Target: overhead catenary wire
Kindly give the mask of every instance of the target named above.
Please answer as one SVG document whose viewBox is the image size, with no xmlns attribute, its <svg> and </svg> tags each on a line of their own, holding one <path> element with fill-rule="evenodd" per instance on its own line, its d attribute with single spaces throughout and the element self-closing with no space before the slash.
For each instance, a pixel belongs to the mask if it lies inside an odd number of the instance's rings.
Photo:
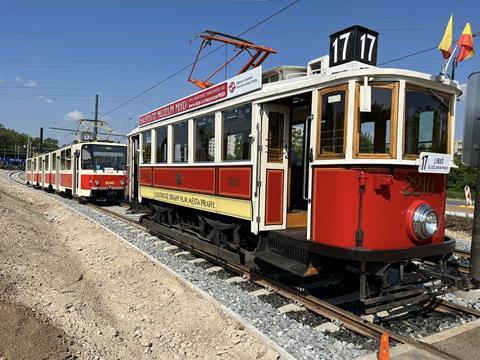
<svg viewBox="0 0 480 360">
<path fill-rule="evenodd" d="M 134 100 L 164 83 L 193 66 L 194 62 L 190 63 L 190 64 L 179 69 L 170 75 L 163 79 L 136 95 L 127 100 L 121 104 L 106 112 L 104 115 L 108 115 L 113 112 L 126 105 Z M 239 37 L 243 35 L 258 27 L 291 7 L 301 1 L 299 0 L 295 0 L 289 4 L 247 29 L 241 33 L 236 36 Z M 206 54 L 198 59 L 199 62 L 222 48 L 226 45 L 221 45 Z"/>
<path fill-rule="evenodd" d="M 433 47 L 422 50 L 403 56 L 386 61 L 379 64 L 379 66 L 383 65 L 402 60 L 424 53 L 437 49 L 438 49 L 438 46 L 434 46 L 436 47 Z M 475 37 L 480 36 L 480 32 L 477 32 L 473 34 L 472 37 Z M 452 43 L 453 44 L 455 44 L 459 41 L 457 40 Z"/>
</svg>

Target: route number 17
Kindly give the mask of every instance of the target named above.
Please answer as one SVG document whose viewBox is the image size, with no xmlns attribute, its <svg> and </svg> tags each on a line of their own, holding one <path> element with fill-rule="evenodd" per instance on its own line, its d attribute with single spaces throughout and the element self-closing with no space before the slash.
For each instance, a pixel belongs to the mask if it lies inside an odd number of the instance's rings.
<svg viewBox="0 0 480 360">
<path fill-rule="evenodd" d="M 330 66 L 333 66 L 356 60 L 371 65 L 376 65 L 376 61 L 378 44 L 378 33 L 360 26 L 355 26 L 337 33 L 330 35 Z"/>
</svg>

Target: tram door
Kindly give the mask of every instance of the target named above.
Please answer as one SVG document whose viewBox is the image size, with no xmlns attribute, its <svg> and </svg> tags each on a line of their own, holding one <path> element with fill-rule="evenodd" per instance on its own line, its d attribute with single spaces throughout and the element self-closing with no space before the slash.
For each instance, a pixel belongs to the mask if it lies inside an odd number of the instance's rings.
<svg viewBox="0 0 480 360">
<path fill-rule="evenodd" d="M 41 164 L 41 176 L 40 183 L 41 187 L 45 187 L 45 173 L 46 157 L 41 157 L 40 166 Z"/>
<path fill-rule="evenodd" d="M 72 189 L 73 195 L 77 195 L 78 194 L 79 184 L 79 176 L 80 178 L 79 170 L 80 152 L 81 151 L 77 150 L 74 153 L 73 170 L 73 174 Z"/>
<path fill-rule="evenodd" d="M 59 192 L 60 174 L 59 176 L 60 162 L 60 153 L 55 152 L 52 156 L 56 157 L 55 176 L 55 189 L 58 193 Z"/>
<path fill-rule="evenodd" d="M 261 186 L 260 219 L 259 230 L 285 229 L 286 225 L 288 166 L 288 138 L 290 109 L 288 106 L 277 104 L 265 104 L 263 110 L 261 136 L 262 148 L 260 160 L 261 162 Z"/>
<path fill-rule="evenodd" d="M 128 167 L 129 185 L 130 183 L 129 191 L 129 195 L 130 201 L 134 202 L 138 201 L 139 190 L 138 187 L 139 160 L 139 159 L 139 136 L 136 136 L 129 139 L 129 163 Z"/>
</svg>

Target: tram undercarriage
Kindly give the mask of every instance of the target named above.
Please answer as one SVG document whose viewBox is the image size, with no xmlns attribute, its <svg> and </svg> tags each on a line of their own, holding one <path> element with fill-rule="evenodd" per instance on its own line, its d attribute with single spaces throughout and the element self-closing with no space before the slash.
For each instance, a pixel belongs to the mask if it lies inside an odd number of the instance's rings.
<svg viewBox="0 0 480 360">
<path fill-rule="evenodd" d="M 249 232 L 250 222 L 232 222 L 232 218 L 214 215 L 168 204 L 150 201 L 149 205 L 150 213 L 144 216 L 141 221 L 153 232 L 166 236 L 191 248 L 208 254 L 216 259 L 230 264 L 244 266 L 254 271 L 259 271 L 323 298 L 336 305 L 356 303 L 361 312 L 366 314 L 389 310 L 403 306 L 431 301 L 434 297 L 459 289 L 468 289 L 470 284 L 463 275 L 456 270 L 455 261 L 452 255 L 454 242 L 448 238 L 442 245 L 417 250 L 418 258 L 413 260 L 411 254 L 390 252 L 383 254 L 384 261 L 378 262 L 378 252 L 365 253 L 363 261 L 353 260 L 362 258 L 350 251 L 343 254 L 336 249 L 326 249 L 306 241 L 299 241 L 303 230 L 272 231 L 256 236 Z M 366 261 L 372 257 L 376 255 L 376 261 Z M 394 260 L 395 256 L 405 258 L 400 260 Z"/>
</svg>

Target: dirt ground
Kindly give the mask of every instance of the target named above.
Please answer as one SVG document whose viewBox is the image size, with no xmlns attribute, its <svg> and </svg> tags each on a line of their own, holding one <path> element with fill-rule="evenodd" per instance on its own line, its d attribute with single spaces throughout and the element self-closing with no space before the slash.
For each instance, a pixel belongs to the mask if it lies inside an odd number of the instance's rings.
<svg viewBox="0 0 480 360">
<path fill-rule="evenodd" d="M 0 358 L 13 359 L 63 359 L 67 358 L 98 359 L 276 359 L 278 354 L 233 319 L 229 317 L 214 305 L 157 265 L 92 222 L 85 219 L 46 196 L 42 192 L 11 183 L 0 172 Z"/>
</svg>

